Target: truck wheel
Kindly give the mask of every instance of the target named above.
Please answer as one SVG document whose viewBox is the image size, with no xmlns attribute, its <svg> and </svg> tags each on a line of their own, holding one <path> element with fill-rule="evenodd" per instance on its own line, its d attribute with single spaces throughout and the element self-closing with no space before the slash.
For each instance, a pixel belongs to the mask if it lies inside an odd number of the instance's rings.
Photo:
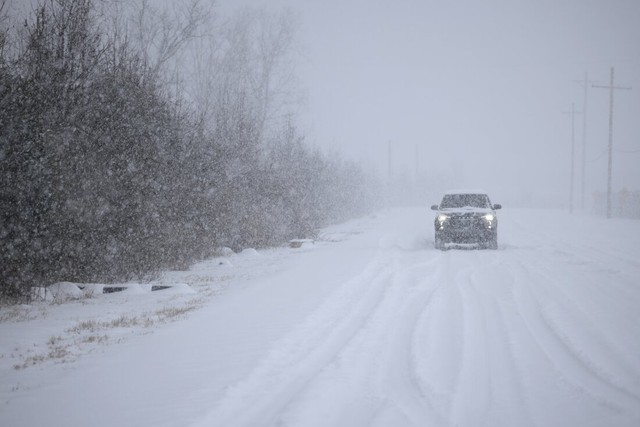
<svg viewBox="0 0 640 427">
<path fill-rule="evenodd" d="M 498 247 L 497 232 L 487 244 L 487 248 L 493 250 L 497 250 L 498 248 Z"/>
</svg>

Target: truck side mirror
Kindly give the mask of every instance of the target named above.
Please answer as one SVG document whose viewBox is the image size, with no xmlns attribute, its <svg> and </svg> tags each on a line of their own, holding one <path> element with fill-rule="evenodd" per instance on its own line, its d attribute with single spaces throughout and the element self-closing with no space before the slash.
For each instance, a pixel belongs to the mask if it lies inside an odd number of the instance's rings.
<svg viewBox="0 0 640 427">
<path fill-rule="evenodd" d="M 502 209 L 502 205 L 500 204 L 494 204 L 493 207 L 494 210 L 497 210 Z"/>
<path fill-rule="evenodd" d="M 432 210 L 436 211 L 439 210 L 439 206 L 437 205 L 432 205 L 431 207 L 431 211 Z"/>
</svg>

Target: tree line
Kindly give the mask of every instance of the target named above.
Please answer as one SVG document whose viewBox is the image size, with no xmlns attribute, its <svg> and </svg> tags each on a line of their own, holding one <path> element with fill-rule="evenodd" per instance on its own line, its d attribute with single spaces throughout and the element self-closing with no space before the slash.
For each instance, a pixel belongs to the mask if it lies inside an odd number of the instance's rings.
<svg viewBox="0 0 640 427">
<path fill-rule="evenodd" d="M 149 1 L 50 0 L 39 4 L 25 20 L 9 13 L 7 0 L 0 1 L 0 301 L 28 301 L 31 286 L 44 286 L 58 281 L 109 282 L 144 278 L 164 269 L 181 268 L 212 255 L 217 247 L 245 248 L 278 245 L 292 238 L 313 236 L 320 227 L 371 211 L 377 200 L 374 179 L 358 166 L 308 145 L 295 122 L 295 74 L 292 66 L 295 36 L 295 17 L 288 11 L 245 10 L 226 18 L 205 1 L 175 2 L 167 10 L 152 6 Z"/>
</svg>

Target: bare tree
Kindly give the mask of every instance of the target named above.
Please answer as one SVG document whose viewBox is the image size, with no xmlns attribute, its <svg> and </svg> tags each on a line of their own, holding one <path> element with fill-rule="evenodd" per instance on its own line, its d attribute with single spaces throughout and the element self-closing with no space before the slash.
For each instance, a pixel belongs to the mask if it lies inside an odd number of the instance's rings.
<svg viewBox="0 0 640 427">
<path fill-rule="evenodd" d="M 153 7 L 148 0 L 143 0 L 135 4 L 136 9 L 135 18 L 135 37 L 145 66 L 150 74 L 157 76 L 164 71 L 171 60 L 176 58 L 189 42 L 195 38 L 202 36 L 203 32 L 203 24 L 207 22 L 211 14 L 211 7 L 202 0 L 196 0 L 172 2 L 172 9 Z"/>
<path fill-rule="evenodd" d="M 263 11 L 244 11 L 224 25 L 212 27 L 206 0 L 193 0 L 169 11 L 152 8 L 150 0 L 136 2 L 138 14 L 121 13 L 132 5 L 125 0 L 43 0 L 25 23 L 9 19 L 10 58 L 0 57 L 0 230 L 0 301 L 28 299 L 30 285 L 44 286 L 59 280 L 98 281 L 123 280 L 190 263 L 209 255 L 214 246 L 244 247 L 275 244 L 311 233 L 320 226 L 366 210 L 365 178 L 358 168 L 308 148 L 293 121 L 281 120 L 286 115 L 294 86 L 292 58 L 295 24 L 288 11 L 273 16 Z M 184 77 L 197 76 L 198 87 L 191 97 L 171 94 Z M 192 114 L 183 114 L 177 101 L 185 101 L 185 111 L 197 110 L 199 126 L 193 126 Z M 188 51 L 198 60 L 188 66 L 193 76 L 181 67 Z M 0 24 L 4 24 L 7 0 L 0 0 Z"/>
<path fill-rule="evenodd" d="M 7 0 L 1 0 L 0 3 L 0 61 L 2 61 L 4 57 L 5 48 L 7 40 L 7 29 L 5 28 L 5 24 L 8 20 L 8 13 Z"/>
<path fill-rule="evenodd" d="M 241 98 L 255 120 L 260 141 L 264 139 L 270 128 L 275 131 L 285 125 L 292 111 L 298 91 L 294 66 L 294 48 L 297 23 L 295 14 L 289 9 L 284 9 L 276 13 L 271 13 L 264 9 L 252 9 L 247 8 L 239 10 L 233 18 L 220 26 L 220 31 L 204 40 L 194 53 L 195 77 L 196 86 L 194 91 L 198 105 L 202 106 L 203 118 L 212 113 L 212 100 L 220 101 Z"/>
<path fill-rule="evenodd" d="M 256 54 L 257 62 L 251 82 L 255 97 L 257 101 L 259 114 L 259 128 L 263 135 L 268 122 L 286 113 L 282 111 L 292 97 L 291 91 L 294 85 L 295 75 L 292 63 L 289 59 L 295 38 L 296 25 L 294 13 L 289 9 L 284 9 L 279 15 L 270 15 L 263 9 L 256 14 L 257 38 Z"/>
</svg>

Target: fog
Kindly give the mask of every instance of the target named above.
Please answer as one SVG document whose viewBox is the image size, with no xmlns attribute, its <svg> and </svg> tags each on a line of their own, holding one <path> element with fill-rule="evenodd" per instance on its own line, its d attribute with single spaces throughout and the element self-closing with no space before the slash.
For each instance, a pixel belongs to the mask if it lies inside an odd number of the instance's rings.
<svg viewBox="0 0 640 427">
<path fill-rule="evenodd" d="M 293 109 L 308 142 L 329 151 L 336 151 L 379 173 L 383 180 L 399 180 L 422 188 L 412 200 L 429 205 L 441 192 L 451 188 L 483 188 L 497 201 L 513 206 L 569 207 L 572 127 L 570 112 L 573 104 L 580 114 L 584 107 L 584 81 L 587 74 L 587 115 L 575 115 L 574 207 L 579 209 L 583 199 L 586 212 L 593 211 L 594 194 L 607 192 L 607 149 L 609 134 L 609 91 L 592 85 L 609 85 L 611 68 L 615 66 L 615 85 L 632 89 L 615 91 L 612 190 L 640 191 L 640 87 L 640 2 L 633 0 L 504 0 L 443 2 L 410 0 L 395 2 L 376 0 L 215 0 L 219 24 L 241 8 L 261 8 L 274 13 L 288 7 L 297 18 L 295 72 L 302 102 Z M 586 144 L 583 192 L 583 140 Z M 14 0 L 13 4 L 26 3 L 30 0 Z M 587 131 L 583 138 L 584 118 Z"/>
<path fill-rule="evenodd" d="M 608 86 L 611 66 L 615 67 L 615 86 L 633 87 L 633 91 L 615 91 L 613 190 L 640 188 L 640 93 L 640 2 L 617 0 L 512 1 L 508 0 L 440 2 L 411 0 L 400 2 L 352 0 L 305 1 L 285 0 L 222 0 L 223 8 L 236 8 L 241 4 L 272 9 L 290 6 L 298 15 L 301 59 L 297 70 L 308 99 L 300 115 L 309 141 L 378 169 L 384 177 L 400 174 L 431 180 L 434 192 L 452 188 L 484 188 L 496 199 L 514 205 L 569 207 L 571 135 L 571 116 L 562 112 L 583 109 L 584 91 L 580 83 L 588 72 L 589 80 Z M 595 191 L 606 191 L 609 108 L 609 90 L 591 88 L 591 82 L 588 89 L 585 201 L 588 209 Z M 581 195 L 582 115 L 575 116 L 575 205 L 579 208 Z"/>
<path fill-rule="evenodd" d="M 640 0 L 504 0 L 440 2 L 420 0 L 0 0 L 0 378 L 0 425 L 94 426 L 415 425 L 640 425 L 640 340 L 634 327 L 640 320 L 640 140 Z M 609 123 L 609 77 L 616 70 L 613 176 L 614 203 L 606 203 Z M 461 192 L 463 203 L 440 203 L 436 213 L 428 210 L 447 189 L 486 189 L 492 201 Z"/>
</svg>

